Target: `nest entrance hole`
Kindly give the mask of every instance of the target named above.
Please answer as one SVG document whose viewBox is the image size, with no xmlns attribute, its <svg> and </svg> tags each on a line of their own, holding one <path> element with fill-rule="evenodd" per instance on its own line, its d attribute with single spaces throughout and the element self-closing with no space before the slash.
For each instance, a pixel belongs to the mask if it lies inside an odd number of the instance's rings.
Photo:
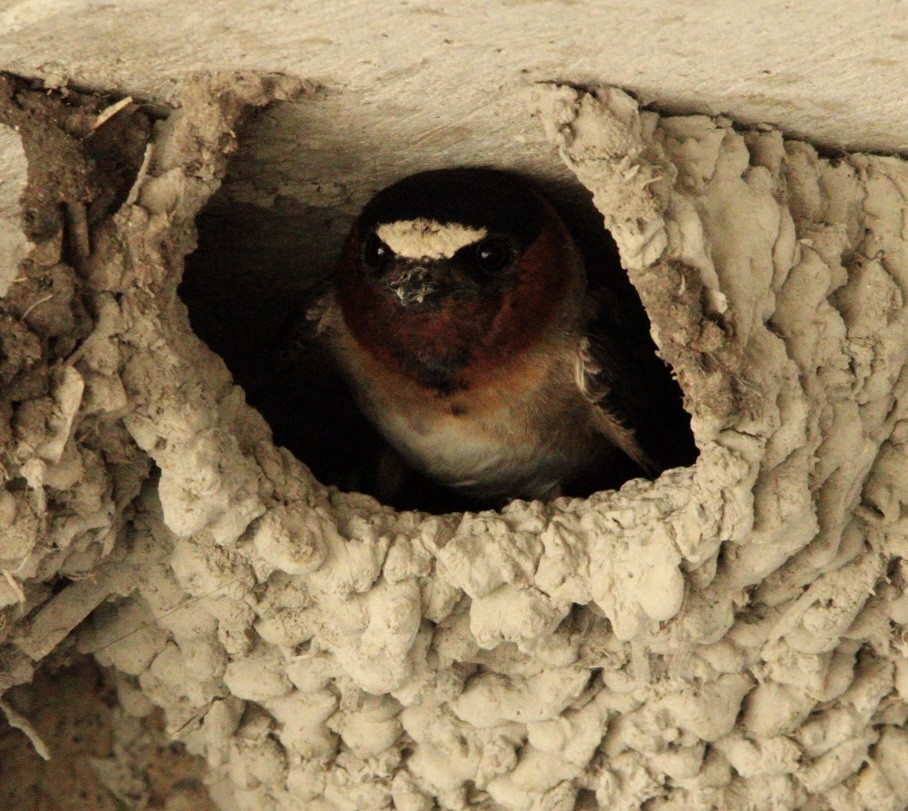
<svg viewBox="0 0 908 811">
<path fill-rule="evenodd" d="M 271 425 L 276 443 L 292 451 L 322 483 L 348 491 L 365 492 L 398 509 L 417 509 L 436 514 L 500 506 L 470 501 L 439 486 L 416 473 L 387 463 L 386 445 L 361 413 L 324 352 L 314 349 L 298 375 L 276 371 L 273 359 L 280 331 L 334 272 L 344 238 L 364 201 L 385 185 L 364 172 L 362 188 L 328 206 L 320 189 L 307 201 L 302 194 L 272 194 L 266 205 L 253 201 L 258 183 L 264 190 L 272 180 L 275 168 L 256 150 L 254 140 L 265 127 L 274 131 L 273 107 L 267 125 L 253 119 L 241 133 L 240 148 L 229 164 L 224 184 L 197 217 L 198 246 L 186 259 L 185 275 L 179 291 L 195 333 L 222 357 L 250 402 Z M 620 269 L 617 249 L 588 193 L 575 179 L 554 179 L 545 166 L 539 176 L 527 177 L 556 205 L 594 272 L 606 266 Z M 665 375 L 666 417 L 677 424 L 681 463 L 691 464 L 697 459 L 688 417 L 681 407 L 681 394 L 667 366 L 656 360 L 648 372 Z M 631 311 L 629 321 L 635 338 L 655 356 L 647 315 L 623 270 L 608 281 L 618 289 L 620 302 Z M 567 495 L 585 497 L 598 490 L 616 488 L 640 472 L 631 462 L 625 469 L 607 471 Z M 401 478 L 390 496 L 386 476 Z M 405 168 L 387 182 L 410 173 Z"/>
</svg>

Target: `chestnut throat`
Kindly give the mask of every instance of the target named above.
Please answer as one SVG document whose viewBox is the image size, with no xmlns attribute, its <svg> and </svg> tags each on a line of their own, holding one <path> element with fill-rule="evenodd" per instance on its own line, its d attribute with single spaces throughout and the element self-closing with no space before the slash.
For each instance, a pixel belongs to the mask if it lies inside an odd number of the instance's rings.
<svg viewBox="0 0 908 811">
<path fill-rule="evenodd" d="M 375 289 L 364 295 L 361 287 L 356 296 L 347 296 L 341 286 L 339 298 L 346 323 L 354 338 L 362 348 L 391 372 L 401 375 L 440 396 L 457 393 L 489 382 L 536 341 L 551 319 L 546 313 L 515 305 L 516 291 L 509 290 L 462 296 L 447 296 L 417 308 L 402 308 L 392 297 Z"/>
<path fill-rule="evenodd" d="M 349 329 L 361 347 L 390 371 L 402 375 L 423 387 L 442 395 L 469 389 L 478 370 L 499 359 L 504 348 L 496 338 L 496 322 L 500 322 L 501 297 L 496 295 L 466 296 L 445 296 L 416 307 L 401 307 L 393 297 L 379 290 L 371 290 L 364 296 L 362 288 L 353 299 L 341 295 L 341 304 Z"/>
</svg>

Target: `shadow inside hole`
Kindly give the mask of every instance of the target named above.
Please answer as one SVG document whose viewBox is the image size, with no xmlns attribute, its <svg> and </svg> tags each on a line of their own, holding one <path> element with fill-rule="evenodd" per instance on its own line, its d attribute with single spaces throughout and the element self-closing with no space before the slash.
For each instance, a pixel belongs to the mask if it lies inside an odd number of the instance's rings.
<svg viewBox="0 0 908 811">
<path fill-rule="evenodd" d="M 333 272 L 342 240 L 354 217 L 304 205 L 291 197 L 278 197 L 268 209 L 216 196 L 198 218 L 198 248 L 188 259 L 180 292 L 196 334 L 224 359 L 249 401 L 270 423 L 276 443 L 290 449 L 323 484 L 374 495 L 397 509 L 416 509 L 436 513 L 500 507 L 501 503 L 479 503 L 442 488 L 413 471 L 388 466 L 386 444 L 359 411 L 324 351 L 313 345 L 290 374 L 274 368 L 273 353 L 280 331 Z M 568 225 L 587 262 L 592 284 L 604 284 L 613 294 L 622 345 L 654 405 L 651 417 L 632 426 L 643 447 L 653 449 L 662 469 L 691 465 L 698 457 L 680 390 L 668 367 L 657 357 L 647 317 L 637 294 L 620 265 L 617 248 L 585 188 L 527 178 L 549 198 Z M 643 474 L 630 459 L 567 487 L 564 495 L 584 497 L 601 490 L 619 488 L 625 481 Z M 390 472 L 401 479 L 389 498 L 386 478 Z M 327 236 L 314 248 L 313 231 Z"/>
<path fill-rule="evenodd" d="M 299 314 L 325 275 L 325 260 L 307 261 L 311 256 L 305 230 L 314 227 L 328 228 L 323 211 L 311 209 L 290 198 L 279 198 L 270 209 L 217 199 L 197 217 L 198 241 L 196 251 L 188 256 L 179 295 L 187 307 L 193 331 L 223 358 L 250 404 L 264 416 L 272 428 L 275 443 L 285 447 L 307 465 L 320 482 L 345 490 L 381 495 L 386 445 L 377 432 L 361 413 L 326 353 L 315 345 L 290 373 L 274 366 L 273 357 L 280 331 Z M 435 513 L 467 510 L 480 506 L 410 471 L 400 471 L 404 476 L 397 498 L 387 499 L 396 509 L 418 509 Z"/>
</svg>

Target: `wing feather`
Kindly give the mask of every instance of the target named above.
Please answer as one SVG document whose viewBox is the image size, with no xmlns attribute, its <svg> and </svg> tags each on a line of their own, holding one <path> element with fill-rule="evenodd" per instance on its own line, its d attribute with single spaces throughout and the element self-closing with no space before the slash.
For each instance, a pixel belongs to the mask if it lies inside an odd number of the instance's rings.
<svg viewBox="0 0 908 811">
<path fill-rule="evenodd" d="M 642 306 L 634 293 L 632 300 L 620 301 L 608 288 L 593 289 L 590 299 L 592 314 L 586 336 L 579 341 L 576 354 L 575 381 L 580 391 L 595 407 L 595 420 L 600 431 L 651 477 L 670 467 L 691 465 L 698 455 L 690 429 L 690 420 L 682 405 L 682 394 L 668 367 L 658 356 Z"/>
</svg>

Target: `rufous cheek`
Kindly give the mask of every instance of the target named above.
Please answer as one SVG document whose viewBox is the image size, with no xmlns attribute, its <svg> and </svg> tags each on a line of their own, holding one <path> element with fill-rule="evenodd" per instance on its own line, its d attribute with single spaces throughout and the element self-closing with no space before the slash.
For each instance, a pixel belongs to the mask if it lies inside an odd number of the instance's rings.
<svg viewBox="0 0 908 811">
<path fill-rule="evenodd" d="M 375 322 L 383 309 L 388 309 L 388 303 L 384 301 L 367 279 L 361 258 L 362 244 L 361 235 L 358 227 L 354 225 L 347 238 L 343 248 L 336 278 L 336 295 L 345 322 L 357 337 L 363 337 L 376 330 Z M 388 317 L 386 312 L 383 317 Z"/>
<path fill-rule="evenodd" d="M 572 289 L 582 283 L 572 242 L 559 219 L 547 220 L 538 237 L 524 250 L 519 263 L 517 284 L 505 291 L 496 329 L 495 343 L 511 353 L 521 349 L 537 340 L 560 314 Z"/>
</svg>

